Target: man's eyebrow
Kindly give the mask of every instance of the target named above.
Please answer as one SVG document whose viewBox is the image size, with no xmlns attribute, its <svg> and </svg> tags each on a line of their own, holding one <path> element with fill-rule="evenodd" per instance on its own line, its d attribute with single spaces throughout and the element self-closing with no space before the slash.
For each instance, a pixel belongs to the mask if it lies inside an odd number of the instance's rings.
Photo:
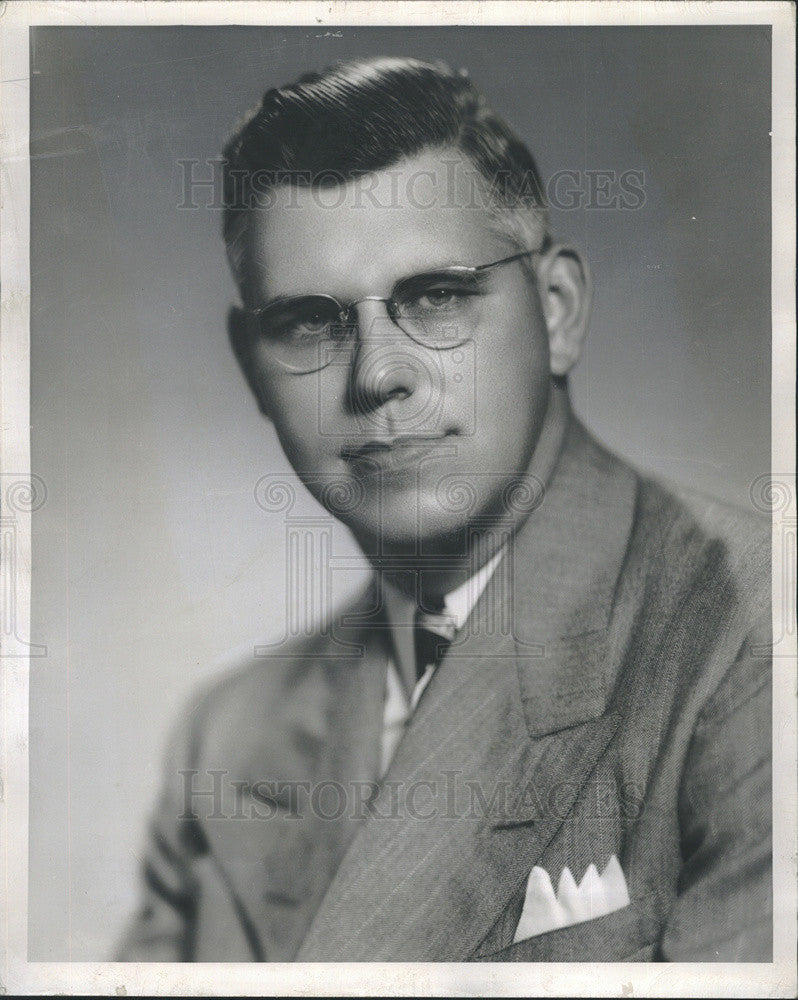
<svg viewBox="0 0 798 1000">
<path fill-rule="evenodd" d="M 443 262 L 435 264 L 429 264 L 406 271 L 392 281 L 388 294 L 401 284 L 407 281 L 448 270 L 457 268 L 472 269 L 480 266 L 477 264 L 469 264 L 460 258 L 450 257 Z M 319 296 L 328 296 L 343 303 L 350 298 L 341 296 L 329 291 L 318 289 L 308 291 L 289 293 L 273 296 L 261 304 L 251 307 L 251 311 L 262 311 L 276 303 L 294 300 L 299 301 L 303 299 Z M 368 294 L 377 295 L 376 291 Z"/>
<path fill-rule="evenodd" d="M 248 312 L 261 312 L 274 305 L 290 301 L 301 301 L 302 299 L 309 298 L 328 293 L 314 292 L 292 294 L 291 293 L 273 296 L 262 303 L 245 307 Z"/>
</svg>

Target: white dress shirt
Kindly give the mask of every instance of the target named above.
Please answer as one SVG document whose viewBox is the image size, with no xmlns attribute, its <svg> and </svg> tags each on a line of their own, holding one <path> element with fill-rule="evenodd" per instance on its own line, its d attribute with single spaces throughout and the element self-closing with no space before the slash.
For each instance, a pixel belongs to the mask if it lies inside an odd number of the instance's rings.
<svg viewBox="0 0 798 1000">
<path fill-rule="evenodd" d="M 389 658 L 384 712 L 380 776 L 384 775 L 388 768 L 408 723 L 435 669 L 434 665 L 428 666 L 423 676 L 417 680 L 412 691 L 408 692 L 402 677 L 414 677 L 416 672 L 414 628 L 416 608 L 414 600 L 387 582 L 383 580 L 383 596 L 386 614 L 391 628 L 394 654 Z M 471 577 L 444 597 L 444 613 L 451 617 L 457 630 L 463 627 L 504 554 L 501 549 Z"/>
</svg>

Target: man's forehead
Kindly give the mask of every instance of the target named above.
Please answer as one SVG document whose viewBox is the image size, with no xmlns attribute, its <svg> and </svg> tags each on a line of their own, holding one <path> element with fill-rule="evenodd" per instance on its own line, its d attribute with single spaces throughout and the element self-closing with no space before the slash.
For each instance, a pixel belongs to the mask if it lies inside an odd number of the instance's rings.
<svg viewBox="0 0 798 1000">
<path fill-rule="evenodd" d="M 271 190 L 251 214 L 249 257 L 259 291 L 270 296 L 302 293 L 312 286 L 320 289 L 319 280 L 352 283 L 351 294 L 360 294 L 358 282 L 378 282 L 416 270 L 452 263 L 483 263 L 482 255 L 502 252 L 509 243 L 497 231 L 495 214 L 490 209 L 486 182 L 471 163 L 456 151 L 427 151 L 388 168 L 344 183 L 311 187 L 285 186 Z"/>
</svg>

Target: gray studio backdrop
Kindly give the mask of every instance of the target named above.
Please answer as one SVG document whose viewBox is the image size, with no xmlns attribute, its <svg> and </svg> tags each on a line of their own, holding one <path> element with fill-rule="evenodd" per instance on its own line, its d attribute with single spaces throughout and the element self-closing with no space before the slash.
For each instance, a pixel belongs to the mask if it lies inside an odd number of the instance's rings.
<svg viewBox="0 0 798 1000">
<path fill-rule="evenodd" d="M 539 29 L 535 28 L 41 28 L 31 41 L 32 307 L 32 469 L 46 484 L 47 500 L 34 517 L 33 640 L 47 651 L 31 661 L 30 959 L 103 960 L 136 898 L 136 871 L 166 732 L 191 690 L 264 636 L 280 635 L 285 612 L 285 523 L 254 500 L 259 477 L 288 470 L 271 431 L 256 412 L 228 349 L 223 318 L 234 291 L 224 263 L 217 208 L 182 209 L 184 159 L 196 160 L 202 178 L 237 120 L 269 88 L 343 57 L 403 53 L 462 65 L 535 150 L 543 175 L 562 177 L 553 214 L 556 231 L 581 246 L 592 263 L 597 295 L 588 349 L 572 381 L 576 409 L 602 439 L 641 467 L 747 507 L 750 482 L 770 468 L 770 31 L 766 28 Z M 626 208 L 594 191 L 587 171 L 640 172 L 645 197 Z M 334 543 L 341 558 L 355 550 L 342 530 Z M 293 513 L 317 510 L 302 496 Z"/>
</svg>

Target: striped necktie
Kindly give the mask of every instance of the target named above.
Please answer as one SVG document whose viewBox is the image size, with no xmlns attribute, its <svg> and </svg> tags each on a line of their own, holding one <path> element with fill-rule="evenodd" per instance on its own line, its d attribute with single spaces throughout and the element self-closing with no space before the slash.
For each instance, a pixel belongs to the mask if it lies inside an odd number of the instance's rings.
<svg viewBox="0 0 798 1000">
<path fill-rule="evenodd" d="M 414 626 L 416 682 L 422 677 L 430 665 L 437 667 L 455 636 L 456 626 L 454 619 L 443 610 L 443 603 L 433 610 L 419 607 L 415 611 Z"/>
</svg>

